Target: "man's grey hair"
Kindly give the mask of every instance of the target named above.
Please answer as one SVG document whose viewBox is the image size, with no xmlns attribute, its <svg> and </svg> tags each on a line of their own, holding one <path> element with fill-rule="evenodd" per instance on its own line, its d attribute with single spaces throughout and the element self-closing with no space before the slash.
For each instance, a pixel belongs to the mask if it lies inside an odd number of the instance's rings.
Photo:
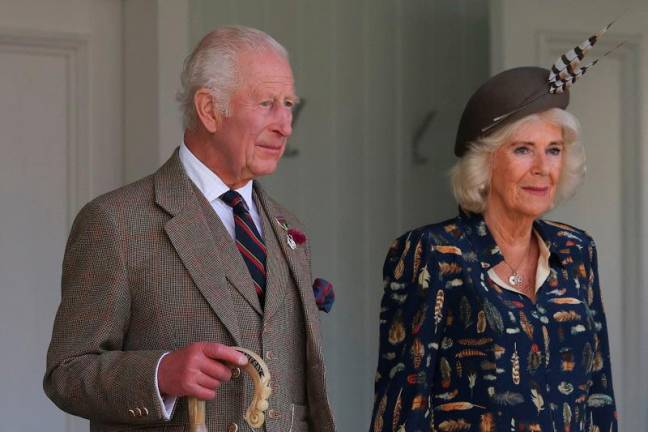
<svg viewBox="0 0 648 432">
<path fill-rule="evenodd" d="M 237 89 L 239 84 L 238 80 L 239 74 L 237 70 L 239 57 L 243 52 L 270 50 L 283 57 L 288 59 L 288 54 L 285 48 L 268 34 L 256 29 L 240 26 L 225 26 L 217 29 L 207 34 L 198 44 L 190 55 L 186 58 L 181 76 L 181 88 L 177 95 L 183 118 L 183 128 L 192 129 L 196 127 L 198 121 L 194 103 L 194 95 L 199 88 L 206 88 L 210 90 L 216 100 L 217 108 L 225 116 L 229 115 L 229 104 L 232 93 Z"/>
<path fill-rule="evenodd" d="M 470 144 L 468 152 L 456 162 L 451 171 L 451 180 L 453 193 L 456 200 L 463 209 L 476 213 L 484 213 L 491 182 L 492 166 L 492 157 L 499 147 L 503 145 L 515 131 L 528 121 L 540 119 L 561 128 L 563 133 L 564 149 L 564 161 L 553 205 L 556 205 L 572 196 L 584 178 L 586 167 L 586 160 L 584 147 L 580 141 L 580 124 L 575 116 L 564 110 L 558 108 L 554 108 L 542 113 L 529 115 L 501 129 L 486 137 L 478 139 Z"/>
</svg>

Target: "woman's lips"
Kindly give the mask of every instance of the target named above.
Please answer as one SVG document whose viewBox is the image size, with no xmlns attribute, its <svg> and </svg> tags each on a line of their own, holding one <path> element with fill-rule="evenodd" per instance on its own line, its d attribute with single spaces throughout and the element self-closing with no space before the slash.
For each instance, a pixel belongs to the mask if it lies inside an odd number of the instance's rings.
<svg viewBox="0 0 648 432">
<path fill-rule="evenodd" d="M 548 194 L 549 189 L 548 185 L 544 187 L 523 187 L 522 189 L 531 194 L 541 196 Z"/>
</svg>

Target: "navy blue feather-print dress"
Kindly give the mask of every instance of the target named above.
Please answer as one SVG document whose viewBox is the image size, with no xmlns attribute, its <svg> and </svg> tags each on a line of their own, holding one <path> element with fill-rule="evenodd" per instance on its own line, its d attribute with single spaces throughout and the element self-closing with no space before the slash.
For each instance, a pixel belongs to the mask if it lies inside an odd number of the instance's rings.
<svg viewBox="0 0 648 432">
<path fill-rule="evenodd" d="M 411 231 L 395 241 L 388 252 L 384 267 L 385 290 L 380 313 L 380 345 L 371 431 L 440 431 L 444 432 L 467 431 L 545 431 L 558 432 L 595 431 L 602 432 L 617 431 L 616 410 L 613 393 L 606 323 L 601 302 L 595 244 L 586 233 L 570 226 L 539 220 L 534 223 L 534 229 L 548 246 L 550 274 L 538 290 L 535 303 L 523 295 L 500 287 L 489 278 L 487 271 L 500 263 L 503 258 L 481 215 L 462 212 L 457 218 Z"/>
</svg>

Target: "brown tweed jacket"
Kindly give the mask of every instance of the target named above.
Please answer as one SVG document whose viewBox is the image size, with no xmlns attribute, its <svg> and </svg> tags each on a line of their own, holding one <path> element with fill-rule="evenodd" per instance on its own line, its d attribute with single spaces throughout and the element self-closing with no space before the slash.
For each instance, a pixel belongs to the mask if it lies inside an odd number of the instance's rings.
<svg viewBox="0 0 648 432">
<path fill-rule="evenodd" d="M 185 430 L 186 415 L 176 413 L 170 422 L 164 421 L 155 386 L 155 369 L 161 354 L 195 341 L 208 340 L 231 345 L 245 346 L 247 328 L 243 328 L 240 319 L 242 302 L 232 298 L 231 290 L 240 290 L 242 297 L 249 296 L 241 282 L 240 261 L 232 263 L 221 250 L 231 239 L 214 236 L 214 223 L 205 216 L 204 205 L 183 169 L 177 151 L 155 174 L 95 199 L 81 210 L 72 227 L 63 263 L 62 298 L 56 318 L 48 354 L 44 385 L 47 395 L 64 411 L 90 419 L 93 431 L 148 430 Z M 306 351 L 305 382 L 311 430 L 326 432 L 335 430 L 326 391 L 318 313 L 312 293 L 309 249 L 307 244 L 292 250 L 280 241 L 288 271 L 299 293 L 297 302 L 302 306 Z M 269 223 L 279 216 L 291 227 L 300 227 L 298 220 L 275 202 L 255 183 L 255 194 L 269 234 L 285 239 L 285 231 L 277 224 Z M 226 385 L 217 390 L 217 397 L 206 414 L 219 417 L 215 430 L 221 430 L 226 415 L 244 413 L 240 387 Z M 268 299 L 267 309 L 282 311 Z M 176 411 L 185 405 L 176 404 Z"/>
</svg>

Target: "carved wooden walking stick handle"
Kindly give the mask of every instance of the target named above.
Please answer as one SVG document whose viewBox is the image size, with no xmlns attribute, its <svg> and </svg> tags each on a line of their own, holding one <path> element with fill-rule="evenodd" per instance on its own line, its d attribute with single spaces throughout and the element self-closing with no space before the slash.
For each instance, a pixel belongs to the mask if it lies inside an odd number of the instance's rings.
<svg viewBox="0 0 648 432">
<path fill-rule="evenodd" d="M 269 407 L 268 400 L 271 393 L 269 369 L 265 362 L 255 352 L 239 347 L 232 347 L 236 350 L 246 355 L 248 359 L 248 363 L 241 369 L 253 380 L 254 386 L 254 392 L 253 399 L 244 416 L 247 423 L 253 428 L 260 428 L 263 424 L 265 420 L 265 411 Z M 188 397 L 189 432 L 208 432 L 205 424 L 206 416 L 206 402 L 193 397 Z"/>
</svg>

